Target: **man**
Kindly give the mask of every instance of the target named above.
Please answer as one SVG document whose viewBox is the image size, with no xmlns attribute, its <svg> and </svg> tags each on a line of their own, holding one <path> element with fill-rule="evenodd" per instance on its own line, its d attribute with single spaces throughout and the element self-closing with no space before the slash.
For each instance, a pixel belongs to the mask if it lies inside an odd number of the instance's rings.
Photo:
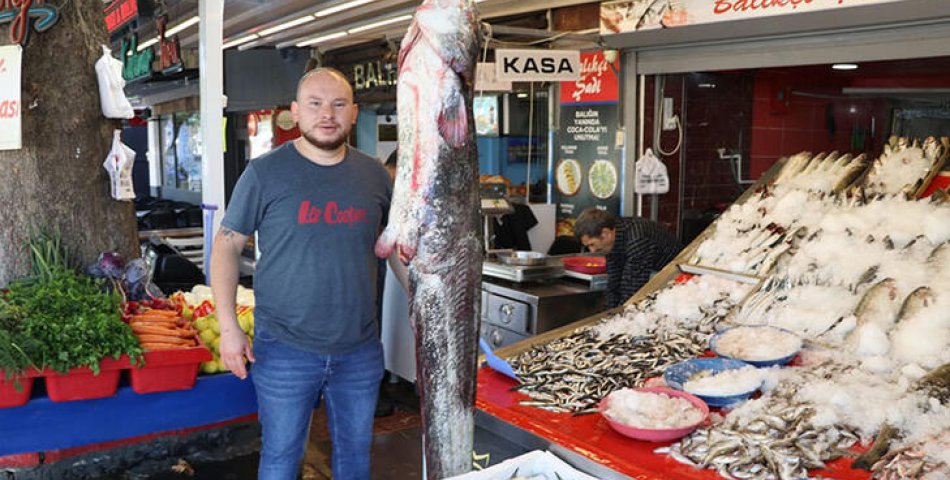
<svg viewBox="0 0 950 480">
<path fill-rule="evenodd" d="M 358 112 L 348 80 L 339 72 L 332 69 L 314 69 L 301 78 L 291 110 L 302 136 L 251 162 L 236 186 L 212 250 L 211 280 L 221 332 L 220 351 L 223 362 L 237 377 L 246 378 L 245 359 L 251 362 L 262 430 L 262 446 L 258 477 L 262 480 L 294 480 L 304 453 L 312 410 L 320 395 L 325 403 L 332 443 L 332 471 L 335 479 L 368 479 L 373 417 L 383 369 L 383 355 L 376 324 L 378 262 L 372 249 L 389 211 L 392 190 L 390 178 L 380 162 L 345 144 Z M 253 350 L 239 328 L 235 314 L 235 294 L 238 277 L 238 259 L 248 237 L 257 231 L 260 254 L 255 274 L 255 338 Z"/>
<path fill-rule="evenodd" d="M 680 245 L 664 227 L 650 220 L 641 218 L 619 218 L 605 211 L 592 207 L 583 211 L 574 224 L 575 234 L 583 245 L 593 252 L 606 252 L 608 280 L 605 296 L 606 308 L 613 308 L 624 303 L 650 279 L 651 275 L 658 271 L 675 258 L 680 250 Z"/>
</svg>

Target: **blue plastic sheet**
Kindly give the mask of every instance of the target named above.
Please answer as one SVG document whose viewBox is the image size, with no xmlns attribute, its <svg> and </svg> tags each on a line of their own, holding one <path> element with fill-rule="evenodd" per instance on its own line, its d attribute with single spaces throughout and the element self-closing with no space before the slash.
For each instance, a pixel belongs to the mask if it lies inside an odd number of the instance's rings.
<svg viewBox="0 0 950 480">
<path fill-rule="evenodd" d="M 520 380 L 509 364 L 503 359 L 494 354 L 491 348 L 484 339 L 480 338 L 479 341 L 480 346 L 483 352 L 486 356 L 486 363 L 493 369 L 515 380 L 520 382 Z"/>
<path fill-rule="evenodd" d="M 0 455 L 50 451 L 136 437 L 149 434 L 196 427 L 231 420 L 256 413 L 258 408 L 251 378 L 243 381 L 229 373 L 209 376 L 199 376 L 192 390 L 137 394 L 128 386 L 120 387 L 116 395 L 108 398 L 57 403 L 45 397 L 32 398 L 27 404 L 19 407 L 0 409 Z"/>
</svg>

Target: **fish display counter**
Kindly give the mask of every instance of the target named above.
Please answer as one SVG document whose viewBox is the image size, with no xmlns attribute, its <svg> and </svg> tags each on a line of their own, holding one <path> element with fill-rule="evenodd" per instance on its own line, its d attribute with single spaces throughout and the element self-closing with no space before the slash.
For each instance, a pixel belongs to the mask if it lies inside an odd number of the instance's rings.
<svg viewBox="0 0 950 480">
<path fill-rule="evenodd" d="M 950 330 L 950 311 L 944 307 L 950 299 L 950 194 L 944 189 L 921 197 L 950 153 L 949 140 L 893 139 L 879 159 L 801 154 L 781 161 L 623 306 L 497 349 L 494 353 L 508 362 L 517 381 L 485 367 L 478 371 L 477 421 L 505 438 L 522 439 L 526 448 L 546 448 L 597 478 L 680 479 L 707 478 L 950 478 Z M 676 440 L 656 443 L 629 438 L 615 431 L 603 413 L 603 398 L 623 389 L 638 390 L 662 384 L 701 397 L 714 412 L 705 423 Z M 898 168 L 898 164 L 924 164 L 913 176 Z"/>
</svg>

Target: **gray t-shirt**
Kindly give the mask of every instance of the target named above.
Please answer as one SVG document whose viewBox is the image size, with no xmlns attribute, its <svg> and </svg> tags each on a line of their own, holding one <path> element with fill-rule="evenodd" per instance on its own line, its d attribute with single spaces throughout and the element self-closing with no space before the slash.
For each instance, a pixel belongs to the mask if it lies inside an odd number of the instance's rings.
<svg viewBox="0 0 950 480">
<path fill-rule="evenodd" d="M 332 166 L 321 166 L 309 161 L 290 142 L 250 162 L 234 189 L 222 225 L 242 234 L 250 235 L 257 231 L 260 254 L 254 278 L 255 323 L 282 341 L 302 349 L 322 354 L 341 353 L 377 336 L 376 323 L 378 262 L 373 251 L 375 240 L 386 221 L 392 193 L 389 175 L 379 161 L 348 146 L 344 161 Z"/>
</svg>

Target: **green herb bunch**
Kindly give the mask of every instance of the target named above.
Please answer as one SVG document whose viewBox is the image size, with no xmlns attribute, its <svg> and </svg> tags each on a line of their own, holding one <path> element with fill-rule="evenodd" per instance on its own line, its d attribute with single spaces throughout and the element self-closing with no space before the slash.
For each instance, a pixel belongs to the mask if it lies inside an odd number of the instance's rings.
<svg viewBox="0 0 950 480">
<path fill-rule="evenodd" d="M 119 358 L 123 353 L 137 359 L 142 352 L 137 339 L 128 325 L 120 320 L 120 298 L 118 294 L 105 292 L 102 282 L 74 271 L 65 269 L 53 269 L 45 280 L 16 282 L 10 285 L 6 298 L 7 302 L 23 309 L 26 313 L 19 326 L 19 330 L 24 335 L 37 341 L 40 347 L 30 355 L 35 363 L 63 373 L 73 367 L 88 366 L 98 374 L 99 361 L 106 357 Z"/>
<path fill-rule="evenodd" d="M 120 295 L 105 290 L 103 283 L 77 271 L 69 256 L 61 246 L 58 234 L 35 234 L 29 244 L 33 275 L 10 283 L 5 294 L 0 295 L 0 366 L 7 374 L 20 372 L 29 366 L 48 367 L 63 374 L 74 367 L 87 366 L 98 374 L 100 360 L 107 357 L 117 358 L 126 353 L 137 362 L 141 360 L 142 350 L 130 327 L 121 320 Z"/>
</svg>

